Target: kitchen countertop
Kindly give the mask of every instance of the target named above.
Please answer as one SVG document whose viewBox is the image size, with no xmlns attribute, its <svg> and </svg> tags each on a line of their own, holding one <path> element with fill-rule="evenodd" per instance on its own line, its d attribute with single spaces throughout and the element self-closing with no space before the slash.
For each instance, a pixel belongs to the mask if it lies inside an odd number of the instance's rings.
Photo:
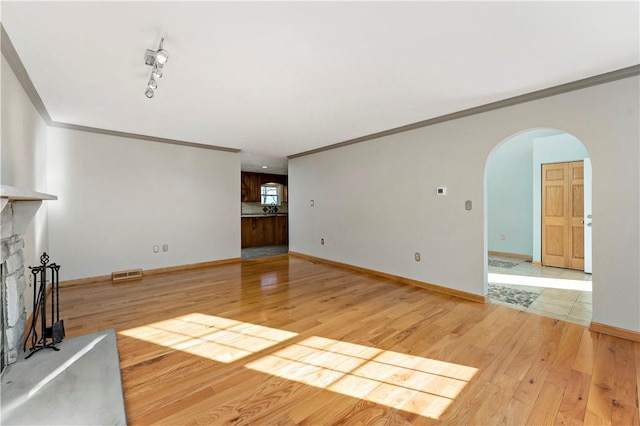
<svg viewBox="0 0 640 426">
<path fill-rule="evenodd" d="M 284 216 L 288 216 L 288 213 L 269 213 L 267 214 L 243 214 L 242 213 L 241 218 L 256 218 L 269 217 Z"/>
</svg>

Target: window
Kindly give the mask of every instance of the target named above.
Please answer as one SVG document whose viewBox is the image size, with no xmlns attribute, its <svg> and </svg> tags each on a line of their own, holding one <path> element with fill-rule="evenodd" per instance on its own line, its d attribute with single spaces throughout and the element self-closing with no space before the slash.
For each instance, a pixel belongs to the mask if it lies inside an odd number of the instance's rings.
<svg viewBox="0 0 640 426">
<path fill-rule="evenodd" d="M 281 206 L 281 185 L 277 184 L 266 184 L 261 186 L 261 205 L 272 205 Z"/>
</svg>

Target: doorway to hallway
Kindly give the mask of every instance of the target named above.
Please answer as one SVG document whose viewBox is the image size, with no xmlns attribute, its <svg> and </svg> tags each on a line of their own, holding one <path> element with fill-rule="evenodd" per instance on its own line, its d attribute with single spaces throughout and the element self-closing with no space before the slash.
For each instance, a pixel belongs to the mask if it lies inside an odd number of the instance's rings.
<svg viewBox="0 0 640 426">
<path fill-rule="evenodd" d="M 583 270 L 591 271 L 586 258 L 591 251 L 591 241 L 583 231 L 591 212 L 578 199 L 585 200 L 589 186 L 584 178 L 589 155 L 581 141 L 566 132 L 553 129 L 533 129 L 511 136 L 498 145 L 488 158 L 485 171 L 487 215 L 486 238 L 488 255 L 487 291 L 492 302 L 529 312 L 586 325 L 590 324 L 592 309 L 592 286 L 591 275 Z M 545 185 L 543 165 L 551 163 L 576 163 L 573 173 L 574 180 L 562 185 L 562 190 Z M 569 254 L 573 264 L 553 264 L 561 267 L 552 267 L 543 255 L 544 250 L 548 253 Z M 555 224 L 545 220 L 545 212 L 555 214 L 554 209 L 569 213 L 568 219 L 562 218 L 562 228 L 549 228 Z M 545 196 L 549 199 L 563 201 L 559 209 L 544 203 Z M 544 226 L 556 232 L 548 236 Z M 570 270 L 563 267 L 577 268 L 582 270 Z M 567 232 L 571 232 L 571 238 L 566 237 Z M 577 167 L 584 161 L 585 167 Z"/>
<path fill-rule="evenodd" d="M 498 304 L 527 312 L 580 324 L 588 326 L 591 320 L 592 312 L 592 286 L 591 275 L 581 271 L 559 268 L 535 265 L 528 261 L 502 256 L 489 256 L 488 277 L 489 295 L 492 303 Z"/>
</svg>

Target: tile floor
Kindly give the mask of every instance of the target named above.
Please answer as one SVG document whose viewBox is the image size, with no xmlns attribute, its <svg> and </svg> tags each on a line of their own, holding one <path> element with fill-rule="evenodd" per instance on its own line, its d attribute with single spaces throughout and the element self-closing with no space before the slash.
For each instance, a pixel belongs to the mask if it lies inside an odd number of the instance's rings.
<svg viewBox="0 0 640 426">
<path fill-rule="evenodd" d="M 254 247 L 241 249 L 241 258 L 244 260 L 254 259 L 259 258 L 284 254 L 288 253 L 288 245 L 279 245 L 277 246 L 268 246 Z"/>
<path fill-rule="evenodd" d="M 529 262 L 507 257 L 489 256 L 491 261 L 488 270 L 488 279 L 489 283 L 503 287 L 503 293 L 508 293 L 510 289 L 517 293 L 523 291 L 536 293 L 537 297 L 532 302 L 520 303 L 517 298 L 506 297 L 499 300 L 492 298 L 493 303 L 545 316 L 585 325 L 590 324 L 592 311 L 592 288 L 591 275 L 579 271 L 533 265 Z"/>
</svg>

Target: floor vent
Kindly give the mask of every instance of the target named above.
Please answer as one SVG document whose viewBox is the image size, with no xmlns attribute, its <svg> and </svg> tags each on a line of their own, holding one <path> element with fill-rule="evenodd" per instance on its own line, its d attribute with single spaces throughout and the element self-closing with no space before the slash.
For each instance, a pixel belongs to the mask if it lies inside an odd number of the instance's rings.
<svg viewBox="0 0 640 426">
<path fill-rule="evenodd" d="M 120 282 L 134 280 L 142 279 L 143 275 L 142 269 L 137 269 L 135 270 L 121 271 L 112 273 L 112 282 Z"/>
</svg>

